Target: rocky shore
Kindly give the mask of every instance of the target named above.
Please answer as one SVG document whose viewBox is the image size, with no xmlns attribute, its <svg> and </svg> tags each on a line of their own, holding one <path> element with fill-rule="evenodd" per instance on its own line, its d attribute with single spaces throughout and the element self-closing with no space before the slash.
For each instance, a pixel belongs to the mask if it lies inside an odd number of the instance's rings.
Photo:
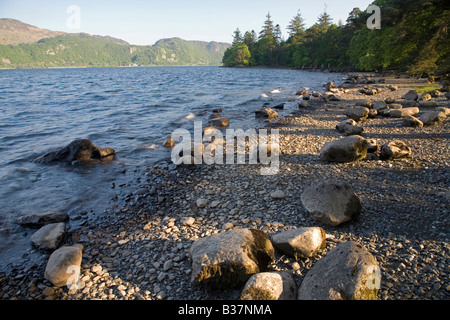
<svg viewBox="0 0 450 320">
<path fill-rule="evenodd" d="M 329 87 L 319 94 L 299 93 L 296 106 L 288 117 L 269 117 L 264 125 L 269 129 L 278 129 L 280 133 L 280 167 L 277 175 L 260 175 L 261 164 L 244 164 L 176 166 L 168 160 L 149 168 L 139 168 L 136 172 L 136 192 L 125 195 L 129 205 L 122 208 L 113 208 L 101 219 L 72 230 L 68 222 L 61 244 L 82 246 L 82 259 L 78 287 L 70 289 L 66 286 L 57 287 L 44 276 L 51 251 L 42 252 L 42 261 L 15 266 L 11 272 L 0 276 L 0 299 L 115 300 L 193 300 L 240 299 L 243 286 L 221 289 L 192 285 L 192 247 L 198 240 L 232 230 L 255 229 L 263 232 L 271 239 L 281 232 L 298 228 L 319 227 L 325 232 L 325 240 L 311 257 L 299 257 L 276 249 L 268 270 L 287 272 L 295 282 L 295 291 L 299 288 L 310 270 L 339 244 L 353 241 L 365 248 L 376 260 L 380 269 L 381 280 L 376 300 L 446 300 L 450 298 L 449 242 L 450 162 L 449 151 L 450 123 L 447 117 L 450 104 L 443 92 L 429 97 L 405 97 L 413 88 L 407 79 L 382 78 L 374 83 L 350 82 L 346 88 Z M 360 201 L 361 211 L 348 221 L 334 225 L 318 220 L 306 209 L 301 196 L 309 188 L 329 179 L 345 180 Z M 325 144 L 348 136 L 353 127 L 361 127 L 355 132 L 371 144 L 372 148 L 363 158 L 345 162 L 324 160 L 322 151 Z M 381 157 L 382 146 L 399 139 L 407 146 L 408 154 L 397 159 Z M 350 118 L 354 120 L 350 128 L 338 131 L 336 126 Z M 408 115 L 421 121 L 422 126 L 411 126 L 404 119 Z M 389 111 L 416 107 L 412 115 Z M 424 123 L 430 112 L 435 112 L 438 120 Z"/>
</svg>

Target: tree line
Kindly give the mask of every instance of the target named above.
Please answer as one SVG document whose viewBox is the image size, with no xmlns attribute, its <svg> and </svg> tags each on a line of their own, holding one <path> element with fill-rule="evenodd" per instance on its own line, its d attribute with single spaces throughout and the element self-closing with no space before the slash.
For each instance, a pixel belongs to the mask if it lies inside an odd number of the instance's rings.
<svg viewBox="0 0 450 320">
<path fill-rule="evenodd" d="M 385 71 L 406 72 L 417 75 L 447 74 L 450 70 L 450 3 L 446 0 L 377 0 L 372 3 L 381 8 L 381 29 L 369 29 L 367 23 L 373 14 L 354 7 L 344 24 L 341 20 L 336 24 L 326 9 L 320 14 L 315 24 L 306 29 L 300 9 L 287 26 L 288 39 L 283 39 L 280 25 L 274 23 L 269 12 L 262 28 L 258 34 L 253 30 L 243 33 L 237 28 L 234 32 L 232 45 L 223 55 L 223 65 L 229 67 L 237 67 L 260 66 L 306 68 L 329 68 L 368 71 Z"/>
</svg>

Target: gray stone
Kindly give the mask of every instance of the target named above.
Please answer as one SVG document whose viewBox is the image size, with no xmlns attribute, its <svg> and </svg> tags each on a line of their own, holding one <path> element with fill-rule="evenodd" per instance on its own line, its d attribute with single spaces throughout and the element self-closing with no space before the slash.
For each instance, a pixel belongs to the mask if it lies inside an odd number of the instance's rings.
<svg viewBox="0 0 450 320">
<path fill-rule="evenodd" d="M 248 229 L 232 229 L 220 234 L 215 234 L 198 240 L 193 243 L 190 250 L 190 255 L 192 263 L 192 270 L 191 281 L 193 285 L 202 285 L 206 287 L 232 287 L 242 285 L 248 280 L 251 275 L 262 271 L 266 271 L 270 262 L 274 260 L 274 249 L 266 234 L 262 230 Z"/>
<path fill-rule="evenodd" d="M 420 107 L 429 108 L 437 107 L 438 105 L 439 104 L 435 101 L 420 101 L 419 103 Z"/>
<path fill-rule="evenodd" d="M 353 241 L 340 242 L 335 248 L 331 250 L 308 271 L 298 291 L 298 300 L 376 300 L 380 285 L 381 279 L 379 266 L 377 260 L 361 245 Z"/>
<path fill-rule="evenodd" d="M 403 106 L 401 107 L 405 108 L 415 107 L 419 106 L 418 102 L 414 100 L 404 100 L 399 103 Z"/>
<path fill-rule="evenodd" d="M 344 138 L 328 142 L 322 147 L 320 154 L 321 159 L 325 161 L 336 162 L 349 162 L 361 160 L 365 158 L 367 154 L 367 141 L 362 137 L 358 135 L 353 135 Z"/>
<path fill-rule="evenodd" d="M 326 242 L 326 232 L 320 227 L 299 227 L 301 228 L 292 229 L 275 234 L 271 239 L 274 246 L 284 253 L 290 256 L 295 256 L 304 258 L 308 258 L 316 255 L 319 250 L 325 248 Z"/>
<path fill-rule="evenodd" d="M 413 116 L 408 115 L 408 116 L 405 117 L 403 121 L 406 126 L 415 127 L 423 127 L 423 123 L 420 120 Z"/>
<path fill-rule="evenodd" d="M 68 246 L 62 247 L 54 251 L 50 256 L 46 266 L 45 271 L 44 277 L 54 285 L 54 286 L 59 287 L 64 286 L 68 284 L 73 284 L 77 283 L 79 276 L 80 269 L 82 258 L 82 246 L 78 245 L 73 246 Z"/>
<path fill-rule="evenodd" d="M 229 118 L 225 117 L 218 117 L 220 118 L 215 118 L 210 120 L 207 125 L 218 128 L 228 127 L 229 125 Z"/>
<path fill-rule="evenodd" d="M 240 295 L 240 300 L 295 300 L 297 293 L 297 285 L 292 275 L 287 272 L 263 272 L 252 275 L 246 283 Z"/>
<path fill-rule="evenodd" d="M 338 123 L 336 126 L 336 130 L 341 133 L 347 135 L 361 135 L 364 129 L 362 127 L 355 125 L 357 124 L 355 120 L 351 119 L 347 119 Z"/>
<path fill-rule="evenodd" d="M 419 97 L 417 92 L 415 90 L 411 90 L 409 91 L 401 97 L 404 99 L 409 100 L 418 100 Z"/>
<path fill-rule="evenodd" d="M 42 227 L 43 225 L 51 223 L 64 222 L 68 221 L 70 219 L 68 215 L 63 213 L 47 212 L 49 213 L 35 213 L 24 216 L 17 219 L 16 222 L 20 225 L 26 227 Z"/>
<path fill-rule="evenodd" d="M 395 140 L 385 144 L 381 147 L 380 156 L 381 160 L 389 160 L 402 159 L 411 157 L 412 152 L 410 148 L 403 141 L 399 140 Z"/>
<path fill-rule="evenodd" d="M 345 114 L 346 115 L 357 122 L 359 122 L 367 119 L 369 113 L 369 109 L 365 107 L 357 106 L 355 107 L 351 107 L 346 109 Z"/>
<path fill-rule="evenodd" d="M 208 201 L 207 200 L 207 199 L 202 198 L 198 198 L 196 201 L 196 203 L 197 207 L 202 208 L 206 207 Z"/>
<path fill-rule="evenodd" d="M 285 199 L 286 197 L 285 193 L 281 190 L 276 190 L 270 194 L 270 197 L 273 199 Z"/>
<path fill-rule="evenodd" d="M 89 162 L 101 160 L 110 160 L 114 157 L 115 153 L 114 149 L 110 148 L 105 148 L 103 149 L 96 146 L 88 139 L 80 139 L 72 142 L 67 146 L 54 151 L 49 152 L 43 155 L 35 160 L 36 163 L 46 164 L 54 162 L 71 162 L 75 161 L 84 162 Z"/>
<path fill-rule="evenodd" d="M 273 118 L 278 117 L 278 113 L 274 110 L 268 107 L 264 106 L 263 106 L 255 110 L 255 117 L 258 118 Z"/>
<path fill-rule="evenodd" d="M 359 216 L 361 212 L 361 204 L 359 199 L 345 180 L 327 180 L 306 189 L 301 195 L 301 201 L 306 210 L 312 215 L 315 220 L 319 221 L 332 226 L 336 226 L 347 221 L 349 221 Z"/>
<path fill-rule="evenodd" d="M 419 117 L 420 121 L 425 125 L 423 126 L 429 126 L 439 124 L 446 119 L 446 116 L 444 112 L 434 111 L 430 112 L 427 112 L 423 114 Z"/>
<path fill-rule="evenodd" d="M 389 111 L 389 116 L 391 117 L 398 118 L 402 118 L 408 116 L 413 116 L 419 113 L 419 108 L 415 107 L 408 107 L 410 108 L 394 109 Z"/>
<path fill-rule="evenodd" d="M 58 223 L 48 224 L 42 227 L 32 235 L 30 239 L 33 244 L 37 247 L 42 250 L 53 250 L 57 248 L 60 244 L 65 232 L 65 223 L 63 222 Z"/>
</svg>

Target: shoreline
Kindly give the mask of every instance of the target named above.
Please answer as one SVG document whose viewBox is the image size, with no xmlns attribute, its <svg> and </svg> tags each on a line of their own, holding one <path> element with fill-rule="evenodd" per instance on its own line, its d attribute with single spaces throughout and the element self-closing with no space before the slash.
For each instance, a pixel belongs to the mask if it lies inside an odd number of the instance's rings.
<svg viewBox="0 0 450 320">
<path fill-rule="evenodd" d="M 325 101 L 319 97 L 309 100 L 310 108 L 292 109 L 289 116 L 267 121 L 266 128 L 280 129 L 280 172 L 272 177 L 259 175 L 260 165 L 207 165 L 184 167 L 176 167 L 169 162 L 161 162 L 136 174 L 137 187 L 128 206 L 112 210 L 103 221 L 74 230 L 69 230 L 66 240 L 67 245 L 78 243 L 84 246 L 81 268 L 81 289 L 70 291 L 67 287 L 55 288 L 43 276 L 48 254 L 43 254 L 43 260 L 31 266 L 20 266 L 7 275 L 0 275 L 0 299 L 112 300 L 133 299 L 172 300 L 196 300 L 237 299 L 240 293 L 239 289 L 210 292 L 190 284 L 189 247 L 198 239 L 233 228 L 255 228 L 271 234 L 301 226 L 321 226 L 327 234 L 326 248 L 313 258 L 298 260 L 299 269 L 293 270 L 294 259 L 277 253 L 274 269 L 292 272 L 298 285 L 307 272 L 316 262 L 341 241 L 354 240 L 366 247 L 377 259 L 381 268 L 381 287 L 378 294 L 378 300 L 446 300 L 450 298 L 449 272 L 446 267 L 450 250 L 446 207 L 450 201 L 448 164 L 450 159 L 445 151 L 449 148 L 450 126 L 448 118 L 440 125 L 421 128 L 404 127 L 401 119 L 378 116 L 363 123 L 365 137 L 379 140 L 380 145 L 395 138 L 403 140 L 412 148 L 413 159 L 391 161 L 369 160 L 347 163 L 329 163 L 321 161 L 318 155 L 324 143 L 342 137 L 334 128 L 338 122 L 347 119 L 343 110 L 366 98 L 377 102 L 391 96 L 399 100 L 413 85 L 404 79 L 385 78 L 385 83 L 368 84 L 383 88 L 382 92 L 371 97 L 356 92 L 366 84 L 350 85 L 339 101 Z M 334 228 L 315 221 L 302 206 L 300 196 L 302 190 L 326 178 L 342 178 L 348 181 L 361 200 L 363 211 L 358 219 Z M 273 199 L 269 194 L 280 189 L 286 196 L 282 199 Z M 442 106 L 449 108 L 450 104 L 442 95 L 435 99 Z M 206 199 L 207 205 L 200 209 L 195 203 L 198 198 Z M 386 89 L 392 82 L 399 86 L 397 92 Z"/>
</svg>

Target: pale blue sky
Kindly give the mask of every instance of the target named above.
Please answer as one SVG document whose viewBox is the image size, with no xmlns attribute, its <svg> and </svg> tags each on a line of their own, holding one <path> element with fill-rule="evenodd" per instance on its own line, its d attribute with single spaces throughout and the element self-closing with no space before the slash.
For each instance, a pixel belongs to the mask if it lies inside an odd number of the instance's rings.
<svg viewBox="0 0 450 320">
<path fill-rule="evenodd" d="M 39 27 L 56 31 L 75 32 L 85 32 L 91 34 L 108 35 L 122 39 L 137 45 L 147 45 L 152 44 L 161 38 L 178 37 L 188 40 L 194 40 L 232 42 L 232 32 L 238 27 L 242 32 L 253 30 L 259 32 L 264 22 L 266 14 L 270 13 L 275 24 L 280 24 L 282 31 L 286 36 L 286 27 L 299 9 L 308 27 L 315 23 L 318 17 L 324 10 L 325 3 L 328 11 L 336 24 L 341 19 L 344 23 L 350 11 L 355 7 L 365 10 L 373 0 L 252 0 L 224 0 L 220 1 L 210 0 L 163 0 L 157 1 L 129 0 L 125 1 L 113 0 L 38 0 L 0 0 L 0 18 L 13 18 Z M 68 29 L 67 21 L 71 15 L 67 12 L 67 8 L 72 5 L 78 6 L 80 10 L 80 29 Z"/>
</svg>

